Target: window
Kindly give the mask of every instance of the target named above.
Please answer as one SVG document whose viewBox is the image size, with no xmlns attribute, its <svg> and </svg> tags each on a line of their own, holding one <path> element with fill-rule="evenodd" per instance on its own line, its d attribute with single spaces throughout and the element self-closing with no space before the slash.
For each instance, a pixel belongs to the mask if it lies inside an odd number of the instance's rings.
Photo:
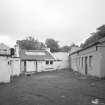
<svg viewBox="0 0 105 105">
<path fill-rule="evenodd" d="M 92 56 L 89 56 L 89 66 L 92 67 Z"/>
<path fill-rule="evenodd" d="M 51 61 L 48 61 L 47 59 L 46 64 L 48 65 L 52 65 L 53 63 L 52 59 Z"/>
<path fill-rule="evenodd" d="M 53 61 L 50 61 L 50 64 L 53 64 Z"/>
<path fill-rule="evenodd" d="M 49 61 L 46 61 L 46 64 L 49 64 Z"/>
</svg>

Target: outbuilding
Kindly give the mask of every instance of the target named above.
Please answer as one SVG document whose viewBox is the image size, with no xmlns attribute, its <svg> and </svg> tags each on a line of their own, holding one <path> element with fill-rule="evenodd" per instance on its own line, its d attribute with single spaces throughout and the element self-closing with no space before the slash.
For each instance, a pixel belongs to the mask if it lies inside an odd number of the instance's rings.
<svg viewBox="0 0 105 105">
<path fill-rule="evenodd" d="M 28 72 L 32 73 L 35 72 L 50 71 L 54 70 L 54 61 L 55 59 L 54 58 L 49 51 L 45 50 L 20 50 L 19 53 L 20 58 L 20 62 L 21 66 L 20 64 L 21 70 L 21 72 L 25 73 L 23 72 Z"/>
<path fill-rule="evenodd" d="M 0 45 L 0 83 L 5 83 L 10 82 L 11 73 L 10 60 L 10 48 L 4 44 L 2 42 Z"/>
<path fill-rule="evenodd" d="M 71 68 L 75 71 L 77 71 L 81 73 L 81 74 L 94 76 L 99 77 L 105 77 L 105 38 L 103 38 L 99 40 L 98 41 L 91 44 L 86 47 L 70 53 L 69 55 Z"/>
</svg>

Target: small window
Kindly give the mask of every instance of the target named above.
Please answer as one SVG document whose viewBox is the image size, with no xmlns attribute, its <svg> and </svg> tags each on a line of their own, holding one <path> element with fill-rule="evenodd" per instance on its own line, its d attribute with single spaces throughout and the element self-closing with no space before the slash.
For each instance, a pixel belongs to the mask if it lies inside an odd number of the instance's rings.
<svg viewBox="0 0 105 105">
<path fill-rule="evenodd" d="M 49 64 L 49 61 L 46 61 L 46 64 Z"/>
<path fill-rule="evenodd" d="M 50 61 L 50 64 L 53 64 L 53 61 Z"/>
<path fill-rule="evenodd" d="M 92 56 L 89 56 L 89 66 L 92 67 Z"/>
</svg>

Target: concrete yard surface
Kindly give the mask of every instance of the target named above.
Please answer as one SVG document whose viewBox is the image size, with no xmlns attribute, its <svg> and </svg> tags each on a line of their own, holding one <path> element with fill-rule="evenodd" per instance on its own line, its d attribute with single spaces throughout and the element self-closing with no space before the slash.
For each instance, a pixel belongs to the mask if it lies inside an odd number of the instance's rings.
<svg viewBox="0 0 105 105">
<path fill-rule="evenodd" d="M 37 73 L 33 75 L 28 76 L 24 75 L 17 78 L 15 78 L 15 80 L 8 84 L 0 84 L 0 105 L 96 105 L 94 104 L 101 105 L 105 105 L 104 101 L 105 99 L 105 80 L 91 79 L 79 76 L 74 73 L 67 70 L 63 71 L 62 69 L 62 71 L 58 71 L 48 72 Z M 94 98 L 100 99 L 104 102 L 102 103 L 96 103 L 92 102 Z"/>
</svg>

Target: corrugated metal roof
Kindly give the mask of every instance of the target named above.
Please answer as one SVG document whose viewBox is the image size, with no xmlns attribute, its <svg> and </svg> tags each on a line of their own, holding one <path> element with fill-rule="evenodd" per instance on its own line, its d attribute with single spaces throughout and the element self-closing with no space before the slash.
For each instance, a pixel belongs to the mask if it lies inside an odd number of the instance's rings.
<svg viewBox="0 0 105 105">
<path fill-rule="evenodd" d="M 46 59 L 54 60 L 54 58 L 48 51 L 44 50 L 20 50 L 19 54 L 22 61 L 23 60 L 48 60 Z"/>
</svg>

